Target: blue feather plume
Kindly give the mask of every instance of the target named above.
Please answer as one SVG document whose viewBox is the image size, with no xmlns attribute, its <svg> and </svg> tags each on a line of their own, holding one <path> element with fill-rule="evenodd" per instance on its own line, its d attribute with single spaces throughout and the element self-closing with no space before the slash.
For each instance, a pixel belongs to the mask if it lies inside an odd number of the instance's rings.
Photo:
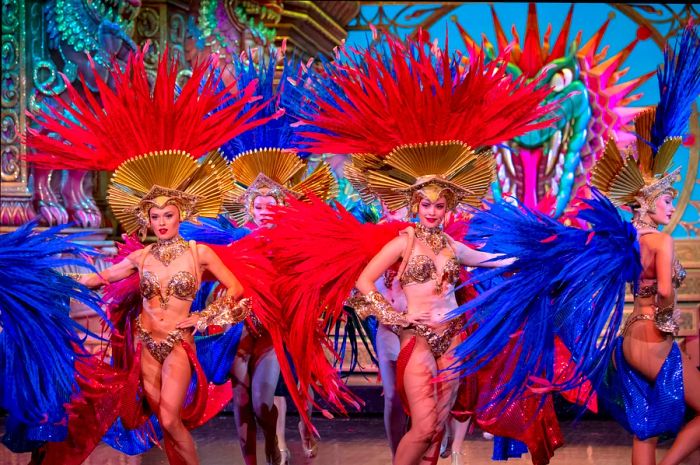
<svg viewBox="0 0 700 465">
<path fill-rule="evenodd" d="M 193 240 L 204 243 L 218 245 L 227 245 L 244 237 L 251 232 L 249 229 L 244 227 L 235 227 L 225 215 L 220 215 L 215 219 L 200 217 L 198 219 L 199 224 L 188 222 L 181 222 L 179 231 L 181 236 L 187 240 Z"/>
<path fill-rule="evenodd" d="M 504 202 L 491 204 L 489 210 L 475 211 L 466 239 L 473 243 L 483 243 L 483 251 L 517 258 L 516 262 L 506 267 L 476 272 L 470 282 L 485 281 L 502 274 L 509 276 L 452 312 L 450 317 L 468 314 L 468 325 L 477 325 L 476 330 L 456 348 L 457 361 L 451 368 L 466 374 L 474 373 L 503 353 L 509 344 L 513 342 L 512 354 L 504 368 L 511 375 L 496 402 L 511 399 L 522 394 L 529 388 L 576 389 L 588 378 L 596 388 L 605 370 L 622 317 L 626 282 L 636 282 L 641 272 L 641 266 L 636 231 L 630 223 L 623 220 L 615 208 L 601 193 L 594 189 L 592 199 L 583 201 L 589 208 L 580 210 L 578 218 L 587 222 L 591 227 L 583 229 L 566 226 L 544 214 Z M 576 368 L 567 380 L 554 378 L 554 336 L 560 337 L 571 353 Z"/>
<path fill-rule="evenodd" d="M 343 89 L 330 78 L 329 70 L 336 65 L 324 56 L 319 56 L 315 66 L 302 66 L 296 75 L 290 75 L 288 79 L 289 84 L 286 90 L 281 96 L 281 105 L 285 110 L 285 114 L 294 119 L 295 128 L 300 131 L 315 132 L 325 131 L 313 125 L 305 124 L 301 120 L 309 120 L 319 113 L 319 107 L 316 100 L 321 100 L 329 102 L 338 108 L 340 105 L 335 102 L 347 101 Z M 305 136 L 298 135 L 295 141 L 297 147 L 304 148 L 307 140 Z"/>
<path fill-rule="evenodd" d="M 330 333 L 333 338 L 333 350 L 340 357 L 335 360 L 334 366 L 340 370 L 345 364 L 348 347 L 350 350 L 348 364 L 345 372 L 345 376 L 349 376 L 356 373 L 358 366 L 361 368 L 359 357 L 360 347 L 364 347 L 369 356 L 372 363 L 378 364 L 376 352 L 376 319 L 372 318 L 361 320 L 356 313 L 354 309 L 346 306 L 344 310 L 346 318 L 337 320 L 334 326 L 326 328 L 326 333 Z"/>
<path fill-rule="evenodd" d="M 289 89 L 293 87 L 287 79 L 298 74 L 300 63 L 294 58 L 282 58 L 282 72 L 276 84 L 275 80 L 278 61 L 278 50 L 272 46 L 265 54 L 262 48 L 257 49 L 259 59 L 257 63 L 241 57 L 234 57 L 233 68 L 238 87 L 242 88 L 253 81 L 257 81 L 257 85 L 255 95 L 266 101 L 270 102 L 263 110 L 256 114 L 256 118 L 268 118 L 280 112 L 282 99 L 286 101 L 293 106 L 301 106 L 303 102 L 294 98 L 300 94 L 287 95 Z M 234 139 L 229 141 L 220 148 L 226 159 L 231 160 L 241 153 L 251 150 L 265 148 L 274 148 L 297 149 L 296 129 L 292 126 L 297 120 L 290 114 L 285 112 L 282 116 L 267 123 L 249 130 Z M 247 105 L 243 111 L 247 111 L 260 102 L 255 102 Z M 303 158 L 308 153 L 298 152 Z"/>
<path fill-rule="evenodd" d="M 674 50 L 667 45 L 664 51 L 664 66 L 657 69 L 657 76 L 659 88 L 660 100 L 657 105 L 655 119 L 651 133 L 651 146 L 654 153 L 656 153 L 667 137 L 683 136 L 691 113 L 691 106 L 700 93 L 700 38 L 697 32 L 697 26 L 689 24 L 684 30 Z"/>
<path fill-rule="evenodd" d="M 0 295 L 0 365 L 3 377 L 0 387 L 1 406 L 19 421 L 31 424 L 46 421 L 50 411 L 62 416 L 62 406 L 68 399 L 74 386 L 74 364 L 79 357 L 88 355 L 82 347 L 86 334 L 97 337 L 69 316 L 71 298 L 89 306 L 107 322 L 108 318 L 101 309 L 99 296 L 69 277 L 58 272 L 54 269 L 71 265 L 95 269 L 81 257 L 98 254 L 92 248 L 72 242 L 90 232 L 63 237 L 58 236 L 67 225 L 56 226 L 41 232 L 35 230 L 37 222 L 30 222 L 11 233 L 0 235 L 0 280 L 3 284 L 3 291 Z M 72 257 L 61 257 L 62 253 Z"/>
</svg>

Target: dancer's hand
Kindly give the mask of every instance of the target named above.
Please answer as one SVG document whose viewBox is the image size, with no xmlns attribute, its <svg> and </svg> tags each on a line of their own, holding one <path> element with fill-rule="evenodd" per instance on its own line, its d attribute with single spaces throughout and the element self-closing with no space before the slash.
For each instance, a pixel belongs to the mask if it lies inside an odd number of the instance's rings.
<svg viewBox="0 0 700 465">
<path fill-rule="evenodd" d="M 192 314 L 183 320 L 178 323 L 177 322 L 176 328 L 179 329 L 195 328 L 195 332 L 199 321 L 199 316 L 196 312 L 195 314 Z"/>
<path fill-rule="evenodd" d="M 424 310 L 422 310 L 415 312 L 408 313 L 404 316 L 409 323 L 420 324 L 432 324 L 432 312 L 429 308 Z"/>
</svg>

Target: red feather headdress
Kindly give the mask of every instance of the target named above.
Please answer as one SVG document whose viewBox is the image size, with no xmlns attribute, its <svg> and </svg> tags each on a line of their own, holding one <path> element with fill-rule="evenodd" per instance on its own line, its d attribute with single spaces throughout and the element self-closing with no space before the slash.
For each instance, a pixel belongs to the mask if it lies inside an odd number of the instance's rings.
<svg viewBox="0 0 700 465">
<path fill-rule="evenodd" d="M 483 52 L 472 51 L 468 61 L 465 57 L 451 58 L 447 43 L 443 49 L 430 46 L 425 35 L 403 41 L 385 32 L 382 42 L 366 49 L 346 49 L 341 52 L 343 63 L 327 67 L 325 76 L 310 79 L 315 99 L 310 111 L 301 115 L 301 123 L 309 126 L 302 135 L 307 138 L 309 149 L 314 152 L 353 154 L 353 163 L 347 171 L 349 179 L 363 194 L 380 196 L 392 211 L 415 202 L 417 192 L 434 200 L 447 193 L 449 207 L 453 208 L 459 203 L 479 205 L 495 176 L 495 163 L 490 151 L 491 146 L 525 133 L 552 125 L 553 119 L 544 119 L 552 110 L 553 104 L 541 105 L 550 89 L 538 80 L 528 81 L 524 76 L 515 78 L 508 74 L 505 54 L 487 63 Z"/>
<path fill-rule="evenodd" d="M 252 119 L 268 102 L 261 102 L 244 113 L 244 106 L 260 98 L 254 96 L 256 82 L 252 82 L 243 89 L 234 90 L 235 83 L 225 87 L 211 70 L 215 57 L 193 66 L 191 77 L 176 95 L 178 69 L 176 60 L 168 58 L 167 50 L 160 56 L 154 86 L 150 85 L 145 60 L 148 49 L 148 44 L 141 50 L 131 53 L 123 71 L 115 61 L 111 73 L 113 84 L 111 88 L 93 67 L 98 94 L 94 96 L 81 76 L 82 93 L 67 81 L 68 103 L 56 98 L 58 108 L 28 113 L 28 117 L 39 127 L 27 129 L 26 143 L 33 151 L 27 155 L 27 159 L 42 167 L 57 169 L 77 169 L 114 170 L 123 162 L 136 156 L 158 151 L 177 150 L 198 158 L 249 129 L 267 122 L 272 118 Z M 224 108 L 212 114 L 214 109 Z"/>
<path fill-rule="evenodd" d="M 398 146 L 443 141 L 458 141 L 475 148 L 493 145 L 521 134 L 551 125 L 551 120 L 537 121 L 551 111 L 551 106 L 540 106 L 549 89 L 536 80 L 528 82 L 525 76 L 514 78 L 506 72 L 506 55 L 486 63 L 483 52 L 473 52 L 465 67 L 456 59 L 451 59 L 447 42 L 443 50 L 430 46 L 424 35 L 403 41 L 385 32 L 382 44 L 365 49 L 342 49 L 343 62 L 326 68 L 327 76 L 314 81 L 316 100 L 311 112 L 300 115 L 303 123 L 313 126 L 315 130 L 303 132 L 312 150 L 319 153 L 368 153 L 385 156 Z"/>
</svg>

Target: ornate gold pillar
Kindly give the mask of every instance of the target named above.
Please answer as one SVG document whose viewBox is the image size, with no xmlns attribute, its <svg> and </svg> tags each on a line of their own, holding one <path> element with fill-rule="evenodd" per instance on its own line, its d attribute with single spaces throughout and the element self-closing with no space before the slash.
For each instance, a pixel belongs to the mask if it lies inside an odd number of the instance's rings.
<svg viewBox="0 0 700 465">
<path fill-rule="evenodd" d="M 27 103 L 27 82 L 25 70 L 26 56 L 26 0 L 2 0 L 2 68 L 1 121 L 0 137 L 2 144 L 0 155 L 0 195 L 0 225 L 17 226 L 26 222 L 35 216 L 31 201 L 32 193 L 29 187 L 28 166 L 20 159 L 25 153 L 25 148 L 20 142 L 20 135 L 24 132 L 26 124 L 25 112 Z"/>
</svg>

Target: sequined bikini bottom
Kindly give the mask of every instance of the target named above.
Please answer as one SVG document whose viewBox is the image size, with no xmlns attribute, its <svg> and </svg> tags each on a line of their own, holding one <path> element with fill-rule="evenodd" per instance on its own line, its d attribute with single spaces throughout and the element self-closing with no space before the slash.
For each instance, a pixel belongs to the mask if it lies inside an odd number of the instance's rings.
<svg viewBox="0 0 700 465">
<path fill-rule="evenodd" d="M 423 324 L 412 324 L 402 329 L 424 338 L 430 347 L 435 358 L 439 358 L 447 351 L 451 344 L 453 338 L 463 329 L 463 318 L 455 318 L 449 322 L 447 326 L 443 331 L 439 332 L 427 325 Z"/>
<path fill-rule="evenodd" d="M 136 331 L 138 336 L 142 341 L 149 352 L 158 362 L 162 364 L 170 353 L 171 353 L 176 344 L 182 342 L 184 331 L 181 329 L 177 329 L 168 333 L 168 336 L 163 341 L 157 341 L 152 337 L 151 332 L 144 329 L 141 323 L 140 314 L 136 321 Z"/>
</svg>

